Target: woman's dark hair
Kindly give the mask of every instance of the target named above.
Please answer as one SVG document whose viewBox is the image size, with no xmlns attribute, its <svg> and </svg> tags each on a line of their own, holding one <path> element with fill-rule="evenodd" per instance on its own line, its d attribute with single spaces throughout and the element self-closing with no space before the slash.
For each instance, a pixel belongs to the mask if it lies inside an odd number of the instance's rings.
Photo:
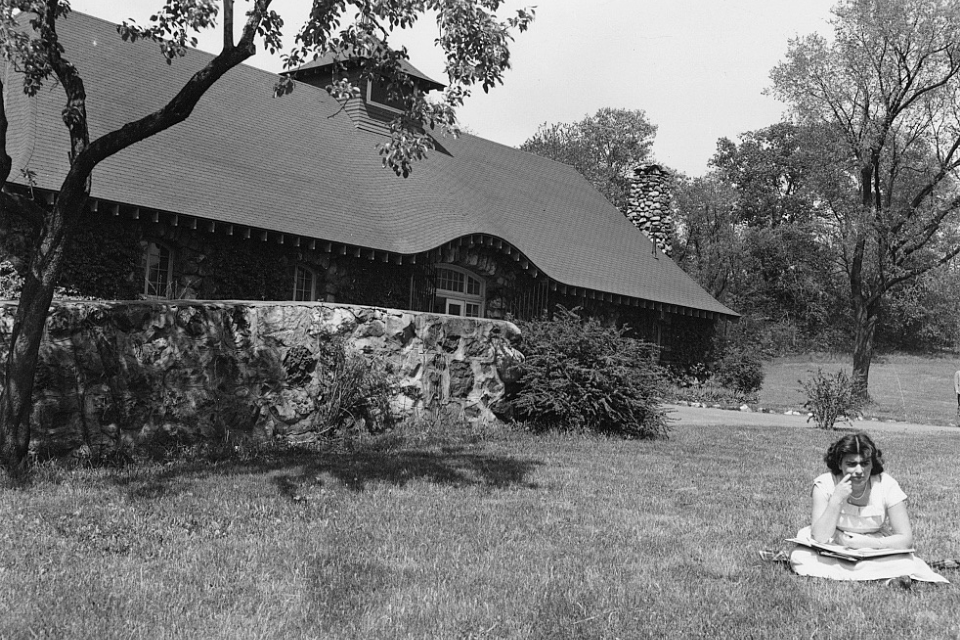
<svg viewBox="0 0 960 640">
<path fill-rule="evenodd" d="M 872 464 L 871 476 L 883 473 L 882 453 L 866 433 L 861 433 L 846 435 L 831 445 L 823 458 L 830 471 L 836 474 L 841 474 L 840 464 L 844 456 L 852 454 L 856 455 L 869 456 Z"/>
</svg>

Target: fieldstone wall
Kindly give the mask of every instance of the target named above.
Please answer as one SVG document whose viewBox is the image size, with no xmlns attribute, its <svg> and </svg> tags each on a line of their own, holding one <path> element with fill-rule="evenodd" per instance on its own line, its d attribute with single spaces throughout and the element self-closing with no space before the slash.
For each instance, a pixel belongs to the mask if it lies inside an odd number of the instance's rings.
<svg viewBox="0 0 960 640">
<path fill-rule="evenodd" d="M 669 175 L 662 167 L 656 164 L 640 164 L 626 171 L 624 176 L 630 184 L 628 202 L 625 213 L 626 217 L 651 240 L 660 251 L 669 256 L 671 252 L 671 238 L 673 231 L 673 223 L 669 214 L 670 210 Z"/>
<path fill-rule="evenodd" d="M 323 361 L 333 340 L 349 351 L 379 362 L 396 380 L 390 406 L 397 417 L 424 414 L 476 422 L 497 420 L 496 410 L 507 386 L 519 376 L 518 329 L 512 323 L 327 303 L 279 303 L 183 301 L 134 302 L 57 302 L 49 315 L 34 395 L 32 447 L 58 454 L 81 451 L 96 456 L 120 447 L 131 450 L 166 438 L 189 441 L 240 434 L 260 438 L 309 439 L 325 426 L 320 419 L 322 379 L 330 374 L 330 363 Z M 5 358 L 16 308 L 14 303 L 0 301 L 0 357 Z"/>
</svg>

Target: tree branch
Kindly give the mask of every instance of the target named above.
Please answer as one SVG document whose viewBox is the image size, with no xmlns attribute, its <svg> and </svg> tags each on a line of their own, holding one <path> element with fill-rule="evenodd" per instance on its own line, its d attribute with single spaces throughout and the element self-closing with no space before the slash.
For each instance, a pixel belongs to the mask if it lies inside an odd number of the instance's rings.
<svg viewBox="0 0 960 640">
<path fill-rule="evenodd" d="M 236 45 L 226 48 L 205 66 L 194 74 L 174 97 L 161 109 L 138 120 L 127 123 L 120 128 L 102 136 L 90 144 L 73 165 L 79 170 L 89 172 L 101 161 L 134 144 L 159 133 L 187 119 L 199 101 L 210 87 L 230 70 L 255 54 L 256 48 L 254 42 L 258 27 L 273 0 L 256 0 L 255 6 L 250 12 L 241 37 Z"/>
<path fill-rule="evenodd" d="M 232 49 L 234 45 L 233 31 L 234 13 L 234 0 L 224 0 L 223 37 L 223 52 Z"/>
<path fill-rule="evenodd" d="M 56 23 L 59 0 L 47 0 L 43 21 L 44 38 L 46 57 L 64 90 L 67 97 L 67 103 L 62 112 L 62 118 L 71 136 L 71 146 L 70 157 L 72 161 L 85 150 L 89 142 L 89 134 L 85 104 L 86 96 L 84 84 L 75 67 L 61 55 L 61 47 L 56 29 Z"/>
<path fill-rule="evenodd" d="M 956 256 L 960 255 L 960 245 L 958 245 L 938 258 L 933 264 L 917 267 L 906 271 L 900 275 L 887 281 L 882 289 L 884 293 L 899 284 L 923 274 L 947 263 L 954 259 Z"/>
</svg>

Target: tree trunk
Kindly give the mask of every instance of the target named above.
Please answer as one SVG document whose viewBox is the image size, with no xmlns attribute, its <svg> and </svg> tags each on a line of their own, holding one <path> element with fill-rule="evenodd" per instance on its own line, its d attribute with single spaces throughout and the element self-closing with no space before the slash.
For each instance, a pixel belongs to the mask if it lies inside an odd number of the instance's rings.
<svg viewBox="0 0 960 640">
<path fill-rule="evenodd" d="M 874 347 L 874 338 L 877 320 L 877 312 L 876 305 L 859 300 L 854 305 L 855 332 L 853 358 L 852 384 L 855 397 L 861 401 L 869 400 L 868 380 Z"/>
<path fill-rule="evenodd" d="M 23 474 L 30 439 L 30 419 L 35 372 L 39 357 L 39 348 L 45 327 L 47 315 L 54 293 L 66 244 L 77 226 L 86 203 L 89 187 L 88 183 L 75 190 L 66 189 L 67 196 L 60 199 L 47 219 L 47 223 L 37 238 L 21 293 L 5 366 L 5 376 L 0 394 L 0 463 L 11 476 Z"/>
<path fill-rule="evenodd" d="M 32 392 L 40 342 L 43 335 L 48 309 L 53 296 L 53 285 L 45 286 L 31 273 L 24 282 L 14 326 L 5 368 L 6 374 L 0 398 L 0 462 L 10 475 L 19 476 L 25 469 L 25 462 L 30 440 L 30 417 L 32 409 Z"/>
</svg>

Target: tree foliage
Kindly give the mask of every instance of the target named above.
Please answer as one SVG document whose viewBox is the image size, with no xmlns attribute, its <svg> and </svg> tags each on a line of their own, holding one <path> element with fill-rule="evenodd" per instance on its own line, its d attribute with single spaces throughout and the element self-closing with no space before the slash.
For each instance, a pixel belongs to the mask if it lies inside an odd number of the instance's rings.
<svg viewBox="0 0 960 640">
<path fill-rule="evenodd" d="M 960 153 L 960 0 L 844 0 L 834 8 L 834 38 L 830 41 L 816 34 L 791 40 L 786 58 L 772 71 L 773 93 L 789 105 L 795 122 L 825 131 L 821 147 L 823 154 L 817 189 L 823 208 L 823 234 L 830 240 L 833 257 L 846 279 L 854 326 L 853 382 L 858 396 L 865 399 L 876 330 L 883 301 L 893 291 L 933 268 L 948 263 L 960 250 L 957 228 L 960 194 L 957 183 Z"/>
<path fill-rule="evenodd" d="M 63 267 L 66 246 L 84 220 L 92 170 L 102 161 L 135 144 L 187 120 L 198 102 L 229 70 L 251 58 L 258 43 L 272 53 L 283 51 L 284 22 L 271 8 L 272 0 L 247 0 L 245 16 L 235 25 L 235 0 L 166 0 L 145 26 L 128 20 L 118 27 L 118 36 L 127 41 L 146 40 L 156 42 L 165 61 L 173 65 L 195 42 L 195 32 L 218 28 L 222 31 L 222 49 L 184 84 L 178 93 L 156 112 L 138 115 L 122 126 L 91 140 L 86 111 L 87 97 L 83 71 L 72 64 L 57 32 L 58 23 L 70 13 L 67 0 L 0 0 L 0 54 L 20 77 L 24 93 L 31 96 L 50 84 L 60 89 L 66 98 L 61 123 L 42 123 L 38 126 L 64 126 L 70 138 L 70 167 L 54 204 L 48 207 L 5 189 L 0 194 L 0 219 L 16 215 L 30 227 L 32 244 L 0 390 L 0 461 L 9 472 L 21 471 L 30 437 L 31 396 L 39 346 L 54 289 Z M 526 30 L 534 14 L 524 8 L 505 18 L 497 16 L 502 0 L 313 0 L 308 19 L 294 37 L 292 46 L 284 55 L 285 68 L 293 69 L 328 52 L 339 58 L 363 58 L 363 77 L 385 81 L 404 97 L 404 108 L 391 125 L 391 136 L 380 148 L 384 163 L 400 175 L 409 175 L 413 163 L 432 148 L 431 138 L 421 127 L 455 130 L 455 112 L 476 85 L 486 91 L 500 83 L 509 64 L 509 46 L 513 32 Z M 441 101 L 429 104 L 400 68 L 407 51 L 393 49 L 389 43 L 392 32 L 412 26 L 421 16 L 436 14 L 440 35 L 436 41 L 445 54 L 448 86 Z M 0 183 L 6 184 L 13 166 L 7 150 L 8 122 L 5 104 L 0 104 Z M 342 82 L 328 89 L 337 99 L 356 94 L 356 88 Z M 293 83 L 281 80 L 275 90 L 279 96 L 292 90 Z M 0 95 L 11 76 L 2 75 Z M 131 87 L 134 91 L 150 91 L 150 86 Z"/>
<path fill-rule="evenodd" d="M 682 177 L 677 181 L 673 200 L 678 226 L 674 256 L 682 267 L 715 297 L 743 315 L 740 325 L 742 330 L 748 330 L 754 343 L 770 353 L 782 353 L 799 349 L 831 332 L 834 323 L 847 318 L 836 314 L 840 302 L 834 274 L 827 263 L 830 255 L 818 240 L 815 227 L 808 223 L 781 221 L 773 226 L 755 226 L 741 220 L 741 193 L 720 171 L 715 170 L 705 176 L 693 179 Z M 775 208 L 779 204 L 772 199 L 768 205 Z"/>
<path fill-rule="evenodd" d="M 735 212 L 736 192 L 730 185 L 714 173 L 703 177 L 693 178 L 678 176 L 674 184 L 673 204 L 678 223 L 674 249 L 674 259 L 705 289 L 719 301 L 726 301 L 737 288 L 741 272 L 742 240 Z"/>
<path fill-rule="evenodd" d="M 735 209 L 738 221 L 753 226 L 776 226 L 783 223 L 803 222 L 810 219 L 816 207 L 813 195 L 807 184 L 812 172 L 810 146 L 801 129 L 789 122 L 781 122 L 762 129 L 741 134 L 739 144 L 722 137 L 717 144 L 717 150 L 710 162 L 723 181 L 731 185 L 738 192 Z"/>
<path fill-rule="evenodd" d="M 657 127 L 649 122 L 644 111 L 612 108 L 600 108 L 596 114 L 574 123 L 542 124 L 534 135 L 521 145 L 522 150 L 553 159 L 572 166 L 587 179 L 613 204 L 622 210 L 626 204 L 628 193 L 627 187 L 622 178 L 624 171 L 636 164 L 649 159 Z"/>
</svg>

